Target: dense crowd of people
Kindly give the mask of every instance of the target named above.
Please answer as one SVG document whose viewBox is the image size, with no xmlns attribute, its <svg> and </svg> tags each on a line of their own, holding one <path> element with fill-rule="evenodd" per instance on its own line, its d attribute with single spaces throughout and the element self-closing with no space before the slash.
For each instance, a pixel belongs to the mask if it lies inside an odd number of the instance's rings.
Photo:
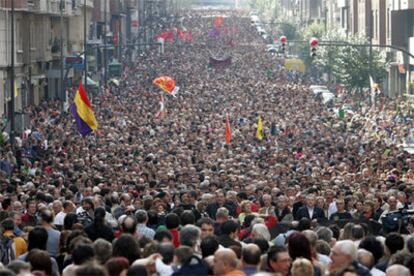
<svg viewBox="0 0 414 276">
<path fill-rule="evenodd" d="M 263 40 L 251 25 L 247 15 L 229 11 L 193 11 L 185 16 L 181 27 L 192 32 L 193 41 L 166 42 L 164 54 L 154 49 L 139 54 L 135 60 L 126 59 L 119 87 L 110 87 L 91 99 L 100 128 L 92 135 L 83 138 L 77 133 L 73 116 L 59 110 L 59 103 L 51 101 L 30 108 L 31 126 L 17 137 L 13 152 L 6 132 L 0 140 L 0 200 L 1 204 L 0 275 L 133 275 L 224 275 L 228 276 L 261 275 L 414 275 L 414 223 L 410 211 L 414 206 L 414 159 L 399 145 L 411 141 L 413 132 L 411 109 L 400 100 L 383 99 L 373 108 L 356 94 L 338 93 L 332 107 L 326 105 L 307 88 L 311 83 L 307 77 L 285 71 L 280 57 L 268 54 Z M 181 88 L 175 98 L 165 94 L 166 118 L 156 120 L 161 90 L 151 83 L 154 78 L 163 75 L 171 76 Z M 232 56 L 232 64 L 227 68 L 213 68 L 207 64 L 212 57 Z M 219 35 L 210 36 L 215 16 L 223 16 L 224 22 L 218 31 Z M 226 113 L 230 121 L 231 141 L 226 145 Z M 256 136 L 259 115 L 263 123 L 262 140 Z M 343 119 L 333 110 L 349 106 Z"/>
</svg>

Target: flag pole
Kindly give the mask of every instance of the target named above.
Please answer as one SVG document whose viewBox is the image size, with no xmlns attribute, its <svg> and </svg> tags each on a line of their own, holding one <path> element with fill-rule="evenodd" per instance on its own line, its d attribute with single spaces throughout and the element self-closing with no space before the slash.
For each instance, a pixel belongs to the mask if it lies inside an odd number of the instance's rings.
<svg viewBox="0 0 414 276">
<path fill-rule="evenodd" d="M 161 92 L 161 98 L 163 102 L 164 108 L 163 106 L 162 115 L 161 113 L 163 120 L 164 121 L 168 120 L 167 119 L 165 115 L 166 109 L 167 111 L 166 106 L 167 101 L 166 98 L 168 97 L 164 97 L 162 93 L 164 92 Z"/>
<path fill-rule="evenodd" d="M 84 0 L 84 71 L 85 75 L 84 80 L 84 88 L 86 91 L 87 87 L 87 15 L 86 0 Z"/>
</svg>

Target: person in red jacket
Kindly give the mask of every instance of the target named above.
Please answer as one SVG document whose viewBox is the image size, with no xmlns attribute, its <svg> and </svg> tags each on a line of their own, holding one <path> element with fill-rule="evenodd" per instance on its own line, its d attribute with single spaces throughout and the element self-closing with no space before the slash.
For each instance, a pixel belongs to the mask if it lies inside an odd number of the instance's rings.
<svg viewBox="0 0 414 276">
<path fill-rule="evenodd" d="M 165 219 L 165 223 L 168 230 L 172 235 L 173 237 L 173 243 L 176 248 L 180 247 L 179 233 L 178 229 L 180 225 L 180 219 L 178 215 L 174 213 L 171 213 L 167 215 Z"/>
</svg>

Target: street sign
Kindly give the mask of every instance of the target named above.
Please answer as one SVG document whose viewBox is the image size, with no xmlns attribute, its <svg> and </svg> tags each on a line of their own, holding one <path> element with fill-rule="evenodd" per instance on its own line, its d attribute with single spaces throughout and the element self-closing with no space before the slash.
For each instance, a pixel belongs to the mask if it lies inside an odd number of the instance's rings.
<svg viewBox="0 0 414 276">
<path fill-rule="evenodd" d="M 121 64 L 119 63 L 115 63 L 115 62 L 108 65 L 108 71 L 109 77 L 120 77 L 121 75 Z"/>
<path fill-rule="evenodd" d="M 78 70 L 83 70 L 84 68 L 84 63 L 80 63 L 82 64 L 73 64 L 73 69 Z"/>
<path fill-rule="evenodd" d="M 77 70 L 83 70 L 84 66 L 84 62 L 82 57 L 78 56 L 69 56 L 65 57 L 65 64 L 66 68 L 70 68 L 71 67 Z"/>
</svg>

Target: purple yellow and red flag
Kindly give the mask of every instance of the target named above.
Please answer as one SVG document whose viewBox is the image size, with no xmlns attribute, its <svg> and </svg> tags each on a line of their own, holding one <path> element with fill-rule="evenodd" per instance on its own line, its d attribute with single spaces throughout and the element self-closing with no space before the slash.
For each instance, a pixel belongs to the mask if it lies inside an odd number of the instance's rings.
<svg viewBox="0 0 414 276">
<path fill-rule="evenodd" d="M 77 125 L 77 129 L 80 134 L 84 136 L 88 135 L 94 131 L 98 128 L 98 124 L 96 119 L 94 115 L 94 112 L 81 81 L 78 89 L 75 96 L 74 101 L 70 108 L 73 115 L 76 121 Z"/>
</svg>

